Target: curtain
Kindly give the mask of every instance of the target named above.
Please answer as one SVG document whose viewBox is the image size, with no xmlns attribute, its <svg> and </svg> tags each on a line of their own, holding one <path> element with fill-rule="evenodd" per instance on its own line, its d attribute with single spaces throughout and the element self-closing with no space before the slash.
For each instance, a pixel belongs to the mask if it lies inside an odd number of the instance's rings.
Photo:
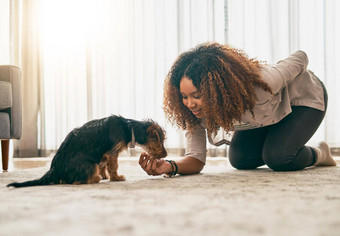
<svg viewBox="0 0 340 236">
<path fill-rule="evenodd" d="M 23 100 L 23 114 L 22 135 L 20 140 L 14 142 L 15 156 L 28 156 L 32 157 L 40 155 L 40 150 L 37 148 L 39 139 L 38 130 L 39 132 L 38 120 L 40 113 L 42 98 L 42 93 L 41 86 L 43 82 L 42 74 L 43 62 L 41 56 L 41 49 L 40 44 L 41 40 L 40 36 L 39 13 L 39 6 L 42 4 L 43 0 L 32 0 L 28 1 L 16 0 L 9 1 L 10 5 L 10 63 L 20 66 L 22 71 L 22 82 L 23 92 L 22 96 Z"/>
<path fill-rule="evenodd" d="M 0 9 L 0 36 L 1 34 L 0 41 L 0 65 L 9 64 L 9 24 L 10 20 L 9 19 L 10 13 L 9 9 L 10 9 L 8 0 L 0 0 Z"/>
<path fill-rule="evenodd" d="M 46 155 L 45 151 L 57 149 L 69 131 L 90 120 L 114 114 L 136 119 L 152 118 L 166 128 L 168 137 L 166 144 L 167 148 L 184 150 L 183 133 L 166 123 L 162 108 L 163 83 L 167 73 L 178 54 L 200 43 L 211 41 L 225 42 L 224 19 L 224 0 L 171 1 L 165 0 L 62 0 L 28 1 L 12 0 L 13 4 L 19 4 L 22 8 L 22 18 L 16 20 L 21 23 L 22 39 L 20 54 L 27 56 L 19 60 L 25 73 L 25 80 L 33 82 L 25 85 L 25 90 L 32 95 L 24 100 L 25 106 L 33 109 L 29 110 L 32 119 L 26 114 L 26 135 L 19 142 L 19 156 L 32 155 L 28 150 L 37 150 L 40 155 Z M 25 67 L 25 63 L 33 65 L 32 71 Z M 30 48 L 25 45 L 31 44 Z M 30 147 L 26 148 L 27 143 Z"/>
<path fill-rule="evenodd" d="M 47 155 L 44 151 L 57 149 L 68 132 L 89 120 L 115 114 L 137 119 L 152 118 L 167 129 L 166 147 L 172 150 L 180 150 L 183 154 L 184 142 L 183 133 L 167 123 L 162 110 L 163 82 L 167 73 L 178 54 L 206 41 L 227 42 L 235 47 L 243 49 L 251 56 L 273 64 L 298 49 L 306 50 L 310 60 L 309 68 L 313 70 L 327 86 L 329 95 L 329 105 L 325 121 L 311 141 L 311 145 L 324 139 L 333 147 L 340 147 L 339 125 L 337 121 L 340 117 L 336 104 L 339 87 L 336 55 L 339 55 L 339 17 L 336 13 L 340 8 L 337 0 L 284 0 L 280 1 L 262 0 L 92 0 L 10 0 L 10 61 L 22 66 L 24 81 L 24 111 L 23 138 L 16 143 L 20 156 Z M 209 145 L 212 156 L 226 150 L 225 146 L 214 149 Z"/>
<path fill-rule="evenodd" d="M 227 41 L 234 46 L 244 49 L 251 57 L 256 57 L 269 63 L 274 63 L 299 49 L 303 50 L 308 54 L 309 60 L 309 67 L 324 83 L 328 91 L 328 108 L 325 119 L 318 130 L 308 144 L 313 145 L 320 141 L 324 140 L 329 143 L 331 147 L 340 147 L 340 125 L 337 121 L 340 117 L 340 112 L 338 106 L 340 84 L 338 79 L 339 77 L 339 72 L 336 68 L 340 66 L 337 56 L 340 52 L 340 48 L 338 44 L 340 37 L 340 18 L 337 13 L 340 9 L 340 2 L 335 0 L 284 0 L 280 1 L 262 0 L 250 1 L 252 0 L 228 0 L 228 29 Z"/>
</svg>

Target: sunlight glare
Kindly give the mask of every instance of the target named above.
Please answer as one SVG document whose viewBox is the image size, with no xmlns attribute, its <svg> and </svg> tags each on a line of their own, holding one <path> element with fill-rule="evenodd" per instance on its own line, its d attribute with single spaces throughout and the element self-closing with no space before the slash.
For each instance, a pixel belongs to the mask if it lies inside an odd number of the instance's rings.
<svg viewBox="0 0 340 236">
<path fill-rule="evenodd" d="M 41 31 L 44 44 L 45 47 L 54 47 L 55 50 L 60 50 L 64 51 L 73 50 L 85 44 L 91 31 L 91 22 L 93 22 L 93 13 L 95 4 L 95 0 L 62 0 L 54 1 L 43 1 L 40 20 L 41 24 Z"/>
</svg>

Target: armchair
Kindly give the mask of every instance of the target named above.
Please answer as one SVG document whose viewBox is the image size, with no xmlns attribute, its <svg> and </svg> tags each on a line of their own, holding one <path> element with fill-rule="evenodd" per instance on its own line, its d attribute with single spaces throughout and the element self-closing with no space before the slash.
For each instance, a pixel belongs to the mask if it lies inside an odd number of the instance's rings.
<svg viewBox="0 0 340 236">
<path fill-rule="evenodd" d="M 0 134 L 2 154 L 2 164 L 3 170 L 8 170 L 9 150 L 9 143 L 10 139 L 20 139 L 22 130 L 22 93 L 21 88 L 22 84 L 21 77 L 21 71 L 19 67 L 12 65 L 0 65 Z"/>
</svg>

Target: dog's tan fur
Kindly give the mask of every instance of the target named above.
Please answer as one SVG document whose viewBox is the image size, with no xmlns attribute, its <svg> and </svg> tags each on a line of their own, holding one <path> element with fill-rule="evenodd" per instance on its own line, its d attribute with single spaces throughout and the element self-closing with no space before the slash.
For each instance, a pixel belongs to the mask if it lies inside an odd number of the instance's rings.
<svg viewBox="0 0 340 236">
<path fill-rule="evenodd" d="M 114 150 L 105 153 L 99 165 L 100 173 L 101 178 L 106 179 L 110 178 L 110 181 L 124 181 L 126 176 L 122 175 L 118 175 L 118 157 L 121 152 L 126 149 L 127 145 L 123 142 L 121 142 L 115 146 Z"/>
<path fill-rule="evenodd" d="M 96 181 L 99 177 L 98 183 L 102 179 L 108 179 L 111 181 L 125 181 L 125 175 L 118 175 L 118 159 L 119 155 L 122 151 L 127 149 L 127 144 L 123 141 L 116 145 L 114 149 L 109 151 L 104 154 L 102 159 L 99 165 L 99 174 L 95 173 L 88 181 L 95 179 Z M 159 137 L 158 130 L 161 128 L 157 124 L 153 124 L 147 129 L 147 133 L 150 135 L 152 134 L 158 138 L 158 142 L 151 142 L 147 144 L 144 148 L 151 153 L 156 154 L 156 156 L 164 156 L 164 149 L 161 148 L 163 144 L 163 140 Z"/>
</svg>

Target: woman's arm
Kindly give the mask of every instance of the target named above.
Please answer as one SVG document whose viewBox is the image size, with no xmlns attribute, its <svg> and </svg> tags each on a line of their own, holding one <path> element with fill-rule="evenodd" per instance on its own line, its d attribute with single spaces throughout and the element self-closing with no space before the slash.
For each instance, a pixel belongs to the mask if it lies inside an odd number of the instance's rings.
<svg viewBox="0 0 340 236">
<path fill-rule="evenodd" d="M 297 77 L 303 73 L 307 70 L 308 61 L 308 57 L 306 53 L 300 50 L 292 54 L 288 57 L 280 61 L 275 65 L 268 67 L 262 71 L 263 80 L 270 86 L 274 94 L 278 93 L 284 87 L 285 87 Z"/>
<path fill-rule="evenodd" d="M 146 153 L 142 153 L 139 160 L 139 163 L 143 170 L 149 175 L 154 175 L 168 174 L 172 172 L 172 168 L 171 164 L 163 159 L 157 160 L 159 159 L 151 159 L 151 157 Z M 178 169 L 178 174 L 198 174 L 203 168 L 205 164 L 197 159 L 192 157 L 185 157 L 181 159 L 176 161 L 176 162 Z"/>
<path fill-rule="evenodd" d="M 201 171 L 204 167 L 205 163 L 204 163 L 197 159 L 193 157 L 187 156 L 189 157 L 185 157 L 175 162 L 178 166 L 178 173 L 181 174 L 197 174 L 201 172 Z"/>
</svg>

